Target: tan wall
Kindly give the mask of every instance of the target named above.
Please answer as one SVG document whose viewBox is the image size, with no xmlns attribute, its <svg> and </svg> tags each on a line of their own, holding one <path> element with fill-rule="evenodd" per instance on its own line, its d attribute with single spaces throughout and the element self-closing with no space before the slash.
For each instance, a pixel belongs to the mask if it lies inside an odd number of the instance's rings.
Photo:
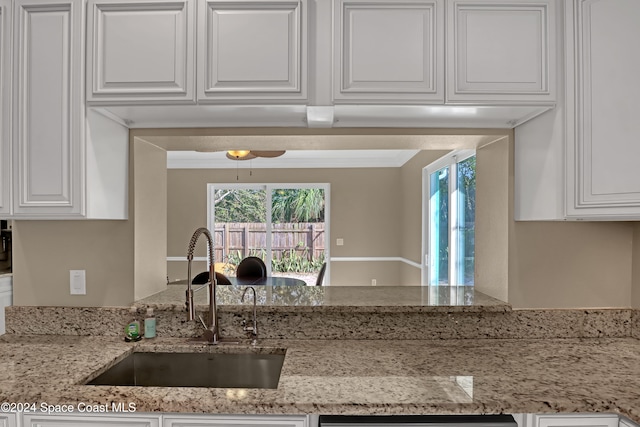
<svg viewBox="0 0 640 427">
<path fill-rule="evenodd" d="M 13 243 L 14 305 L 87 306 L 128 306 L 134 301 L 133 276 L 133 221 L 13 221 Z M 69 282 L 69 272 L 71 270 L 86 270 L 86 281 L 87 295 L 70 295 Z"/>
<path fill-rule="evenodd" d="M 631 262 L 633 226 L 629 223 L 620 222 L 515 222 L 513 243 L 510 253 L 512 264 L 509 289 L 509 301 L 514 307 L 535 308 L 629 307 L 631 292 Z"/>
<path fill-rule="evenodd" d="M 166 289 L 166 264 L 165 260 L 167 252 L 167 171 L 166 167 L 167 157 L 164 150 L 143 141 L 136 140 L 134 144 L 134 158 L 142 160 L 135 163 L 133 184 L 135 189 L 134 198 L 135 238 L 134 242 L 135 258 L 135 300 L 140 299 Z"/>
<path fill-rule="evenodd" d="M 631 306 L 637 309 L 640 309 L 640 223 L 633 223 L 633 250 L 632 257 L 633 255 L 632 266 L 632 285 Z"/>
<path fill-rule="evenodd" d="M 331 262 L 331 286 L 371 286 L 373 278 L 376 280 L 376 286 L 398 286 L 401 276 L 401 271 L 403 263 L 394 261 L 370 262 Z"/>
<path fill-rule="evenodd" d="M 398 189 L 400 185 L 400 168 L 355 168 L 351 169 L 291 169 L 281 170 L 255 169 L 251 176 L 241 169 L 241 182 L 270 183 L 330 183 L 331 257 L 391 257 L 400 254 L 401 222 L 399 215 L 402 197 Z M 207 183 L 237 183 L 236 170 L 172 169 L 168 171 L 168 257 L 186 257 L 187 244 L 196 227 L 207 226 Z M 364 276 L 357 263 L 341 262 L 339 266 L 331 266 L 330 284 L 370 285 L 370 278 Z M 168 261 L 169 280 L 185 279 L 187 270 L 186 262 Z M 206 245 L 199 243 L 195 253 L 197 257 L 206 257 Z M 388 261 L 374 268 L 380 270 L 374 275 L 383 277 Z M 336 238 L 344 238 L 344 246 L 335 246 Z M 401 280 L 396 274 L 396 279 L 384 282 L 389 284 Z"/>
<path fill-rule="evenodd" d="M 475 284 L 476 289 L 493 297 L 508 302 L 509 246 L 509 222 L 512 217 L 510 210 L 512 203 L 510 181 L 511 172 L 510 167 L 511 144 L 508 139 L 500 141 L 481 148 L 476 151 L 476 219 L 475 242 Z"/>
</svg>

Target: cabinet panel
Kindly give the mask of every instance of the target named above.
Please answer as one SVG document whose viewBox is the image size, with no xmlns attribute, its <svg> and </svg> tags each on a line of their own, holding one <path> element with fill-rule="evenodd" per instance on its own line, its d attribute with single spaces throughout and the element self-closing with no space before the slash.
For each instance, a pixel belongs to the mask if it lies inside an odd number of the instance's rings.
<svg viewBox="0 0 640 427">
<path fill-rule="evenodd" d="M 15 196 L 14 209 L 16 214 L 28 212 L 35 207 L 38 213 L 79 213 L 82 202 L 80 192 L 83 172 L 80 168 L 83 132 L 82 51 L 83 27 L 82 0 L 41 0 L 37 2 L 29 0 L 15 0 L 14 41 L 14 141 L 17 190 Z"/>
<path fill-rule="evenodd" d="M 11 102 L 11 72 L 10 68 L 11 36 L 11 0 L 0 0 L 0 213 L 5 215 L 11 213 Z"/>
<path fill-rule="evenodd" d="M 551 414 L 535 414 L 533 417 L 533 427 L 618 427 L 619 418 L 617 415 L 605 414 L 565 415 Z"/>
<path fill-rule="evenodd" d="M 277 415 L 255 416 L 231 415 L 205 415 L 201 416 L 195 415 L 165 415 L 163 418 L 163 427 L 214 427 L 214 426 L 227 427 L 309 427 L 308 417 L 300 415 Z"/>
<path fill-rule="evenodd" d="M 574 208 L 578 213 L 591 208 L 619 208 L 620 212 L 640 214 L 640 171 L 635 160 L 640 157 L 640 146 L 637 142 L 640 131 L 640 124 L 635 113 L 634 100 L 640 98 L 640 87 L 637 83 L 637 70 L 640 66 L 640 51 L 633 45 L 640 37 L 640 30 L 636 17 L 640 15 L 640 2 L 632 0 L 578 0 L 575 4 L 575 74 L 576 78 L 574 144 L 569 148 L 575 157 L 575 163 L 569 164 L 576 186 Z"/>
<path fill-rule="evenodd" d="M 23 417 L 23 427 L 82 427 L 88 425 L 102 427 L 159 427 L 160 423 L 160 416 L 132 415 L 122 415 L 118 414 L 104 415 L 100 414 L 86 415 L 43 415 L 25 414 Z"/>
<path fill-rule="evenodd" d="M 198 101 L 211 102 L 226 102 L 233 101 L 250 102 L 261 101 L 280 102 L 305 101 L 307 94 L 307 54 L 306 3 L 302 1 L 208 1 L 199 2 L 198 19 L 198 43 L 199 47 L 198 66 Z"/>
<path fill-rule="evenodd" d="M 522 102 L 553 102 L 555 97 L 555 16 L 553 4 L 547 0 L 526 2 L 470 0 L 450 1 L 448 13 L 448 76 L 447 101 Z"/>
<path fill-rule="evenodd" d="M 159 0 L 137 0 L 133 2 L 124 2 L 120 0 L 93 0 L 88 3 L 87 33 L 89 37 L 87 65 L 88 80 L 87 85 L 88 101 L 95 104 L 106 103 L 153 103 L 166 101 L 179 102 L 194 102 L 194 60 L 195 4 L 192 0 L 173 1 Z"/>
<path fill-rule="evenodd" d="M 5 334 L 5 308 L 11 306 L 13 303 L 12 280 L 12 276 L 4 276 L 0 278 L 0 335 Z M 0 421 L 0 427 L 3 427 L 1 423 Z"/>
<path fill-rule="evenodd" d="M 15 414 L 8 414 L 4 413 L 6 414 L 0 414 L 0 427 L 16 427 L 17 425 L 17 418 Z"/>
<path fill-rule="evenodd" d="M 373 102 L 392 103 L 421 102 L 442 103 L 444 99 L 444 4 L 441 0 L 410 1 L 399 3 L 386 0 L 337 0 L 334 9 L 334 102 Z"/>
</svg>

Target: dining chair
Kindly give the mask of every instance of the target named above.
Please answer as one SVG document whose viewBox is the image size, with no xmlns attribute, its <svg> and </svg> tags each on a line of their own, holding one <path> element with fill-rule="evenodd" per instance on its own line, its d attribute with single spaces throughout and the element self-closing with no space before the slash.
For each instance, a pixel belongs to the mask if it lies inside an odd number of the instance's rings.
<svg viewBox="0 0 640 427">
<path fill-rule="evenodd" d="M 236 277 L 241 278 L 255 278 L 266 277 L 266 266 L 262 259 L 254 256 L 250 256 L 243 259 L 238 265 L 236 269 Z"/>
<path fill-rule="evenodd" d="M 209 280 L 209 271 L 205 271 L 198 274 L 192 279 L 192 284 L 206 284 Z M 216 272 L 216 280 L 218 285 L 230 285 L 232 284 L 228 278 L 222 273 Z"/>
<path fill-rule="evenodd" d="M 324 279 L 325 272 L 326 270 L 327 264 L 325 261 L 322 265 L 321 269 L 319 271 L 316 282 L 316 286 L 322 286 Z"/>
</svg>

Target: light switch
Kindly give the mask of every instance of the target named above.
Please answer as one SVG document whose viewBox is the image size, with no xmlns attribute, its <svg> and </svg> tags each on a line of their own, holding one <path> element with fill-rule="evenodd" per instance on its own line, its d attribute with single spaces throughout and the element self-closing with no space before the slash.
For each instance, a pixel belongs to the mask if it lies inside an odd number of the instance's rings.
<svg viewBox="0 0 640 427">
<path fill-rule="evenodd" d="M 71 295 L 86 295 L 86 270 L 70 270 L 70 291 Z"/>
<path fill-rule="evenodd" d="M 343 246 L 344 244 L 344 239 L 342 238 L 337 238 L 336 241 L 336 245 L 339 246 Z"/>
</svg>

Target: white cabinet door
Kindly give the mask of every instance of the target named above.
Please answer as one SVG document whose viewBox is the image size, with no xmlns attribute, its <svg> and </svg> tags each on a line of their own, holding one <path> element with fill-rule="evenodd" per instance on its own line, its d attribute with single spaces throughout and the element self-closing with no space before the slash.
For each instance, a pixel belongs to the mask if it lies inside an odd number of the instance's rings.
<svg viewBox="0 0 640 427">
<path fill-rule="evenodd" d="M 195 12 L 196 5 L 194 0 L 90 0 L 88 4 L 87 31 L 88 36 L 87 51 L 87 102 L 94 104 L 170 103 L 183 102 L 195 102 L 194 86 Z"/>
<path fill-rule="evenodd" d="M 398 2 L 391 0 L 334 0 L 334 43 L 333 102 L 338 103 L 380 103 L 387 104 L 424 103 L 439 104 L 444 102 L 444 4 L 442 0 L 413 0 Z"/>
<path fill-rule="evenodd" d="M 160 415 L 155 416 L 150 414 L 117 414 L 111 413 L 110 415 L 98 414 L 76 415 L 78 414 L 54 415 L 45 415 L 27 414 L 23 415 L 22 427 L 83 427 L 88 425 L 102 427 L 160 427 Z"/>
<path fill-rule="evenodd" d="M 533 427 L 618 427 L 619 418 L 617 415 L 607 414 L 572 414 L 568 415 L 550 414 L 533 414 Z"/>
<path fill-rule="evenodd" d="M 309 420 L 308 416 L 302 415 L 266 415 L 262 416 L 246 415 L 165 415 L 163 418 L 163 427 L 248 427 L 309 427 Z"/>
<path fill-rule="evenodd" d="M 447 102 L 516 103 L 553 103 L 555 99 L 556 70 L 555 65 L 555 6 L 553 0 L 510 1 L 462 0 L 449 0 L 447 12 Z"/>
<path fill-rule="evenodd" d="M 231 0 L 227 1 L 203 0 L 198 2 L 198 101 L 202 103 L 222 102 L 227 103 L 287 103 L 306 102 L 307 96 L 307 0 L 263 0 L 259 1 Z"/>
<path fill-rule="evenodd" d="M 573 19 L 567 18 L 567 25 L 575 24 L 572 43 L 567 43 L 568 70 L 575 78 L 575 84 L 567 88 L 573 91 L 573 100 L 568 106 L 567 136 L 568 182 L 567 215 L 596 218 L 603 217 L 640 218 L 640 170 L 636 161 L 640 156 L 640 122 L 635 104 L 640 97 L 640 85 L 637 71 L 640 67 L 640 51 L 637 44 L 640 39 L 640 26 L 637 19 L 640 15 L 640 3 L 636 0 L 574 0 Z"/>
<path fill-rule="evenodd" d="M 83 171 L 79 169 L 83 156 L 82 147 L 84 127 L 83 68 L 84 10 L 82 0 L 14 0 L 14 123 L 13 130 L 15 157 L 15 190 L 14 213 L 52 213 L 81 214 L 81 175 Z"/>
<path fill-rule="evenodd" d="M 3 413 L 5 414 L 0 414 L 0 427 L 16 427 L 17 425 L 17 415 L 15 414 L 11 414 Z"/>
<path fill-rule="evenodd" d="M 11 306 L 13 302 L 12 283 L 12 278 L 11 274 L 6 276 L 0 277 L 0 335 L 5 334 L 5 308 Z M 1 423 L 0 427 L 2 427 Z"/>
<path fill-rule="evenodd" d="M 86 113 L 84 103 L 84 0 L 16 0 L 14 4 L 13 127 L 13 218 L 54 219 L 94 218 L 99 219 L 126 219 L 127 213 L 128 129 L 94 112 Z"/>
<path fill-rule="evenodd" d="M 11 212 L 11 119 L 11 71 L 10 67 L 11 37 L 11 0 L 0 0 L 0 215 L 5 216 Z"/>
</svg>

